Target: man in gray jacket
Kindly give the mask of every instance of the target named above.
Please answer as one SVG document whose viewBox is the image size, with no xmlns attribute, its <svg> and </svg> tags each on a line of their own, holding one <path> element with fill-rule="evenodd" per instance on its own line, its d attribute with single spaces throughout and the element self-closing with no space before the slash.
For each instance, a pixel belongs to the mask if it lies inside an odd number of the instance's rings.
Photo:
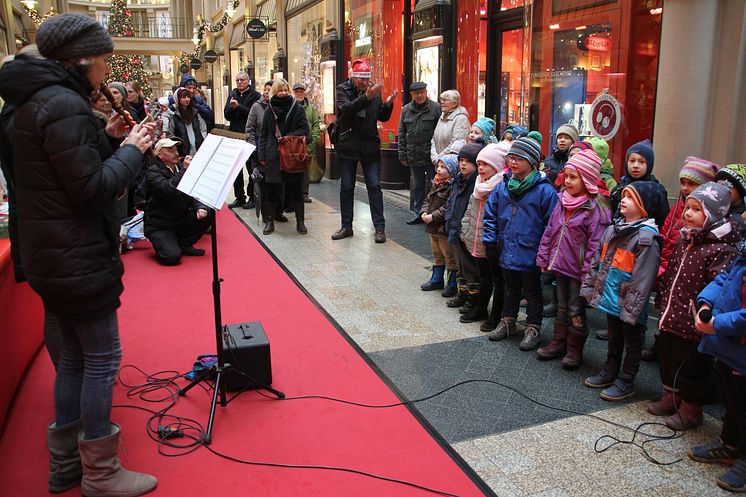
<svg viewBox="0 0 746 497">
<path fill-rule="evenodd" d="M 410 93 L 412 100 L 402 108 L 398 131 L 398 147 L 399 161 L 410 168 L 412 176 L 412 192 L 414 217 L 406 223 L 412 225 L 422 223 L 420 211 L 428 186 L 434 175 L 435 169 L 430 157 L 431 142 L 435 128 L 441 113 L 440 105 L 427 97 L 427 85 L 423 82 L 415 82 L 410 85 Z"/>
</svg>

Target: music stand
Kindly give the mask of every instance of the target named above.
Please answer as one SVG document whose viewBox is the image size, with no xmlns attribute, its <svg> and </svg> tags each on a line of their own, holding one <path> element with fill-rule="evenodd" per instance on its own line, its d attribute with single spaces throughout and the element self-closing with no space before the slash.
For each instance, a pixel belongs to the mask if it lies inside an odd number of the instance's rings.
<svg viewBox="0 0 746 497">
<path fill-rule="evenodd" d="M 217 354 L 217 363 L 203 372 L 178 392 L 180 396 L 184 396 L 188 391 L 201 382 L 209 379 L 214 375 L 214 386 L 205 440 L 205 444 L 209 445 L 211 442 L 214 419 L 219 396 L 221 407 L 225 407 L 234 399 L 250 387 L 241 390 L 228 399 L 225 375 L 229 370 L 244 377 L 250 381 L 249 385 L 268 391 L 280 399 L 285 398 L 285 394 L 263 383 L 259 382 L 224 360 L 223 334 L 227 333 L 226 328 L 222 323 L 220 292 L 220 285 L 223 280 L 219 276 L 218 270 L 217 229 L 216 214 L 214 209 L 210 209 L 208 215 L 210 220 L 211 232 L 212 263 L 213 277 L 212 287 L 215 325 L 216 348 Z"/>
</svg>

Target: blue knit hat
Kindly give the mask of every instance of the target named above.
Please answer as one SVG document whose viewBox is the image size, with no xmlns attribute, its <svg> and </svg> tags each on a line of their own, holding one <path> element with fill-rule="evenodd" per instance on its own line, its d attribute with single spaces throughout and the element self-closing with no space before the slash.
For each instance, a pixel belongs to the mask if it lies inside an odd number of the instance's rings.
<svg viewBox="0 0 746 497">
<path fill-rule="evenodd" d="M 443 163 L 449 174 L 451 178 L 455 178 L 459 171 L 458 157 L 454 154 L 446 154 L 448 155 L 441 156 L 438 160 Z"/>
<path fill-rule="evenodd" d="M 486 117 L 482 117 L 471 125 L 480 129 L 484 135 L 484 139 L 486 143 L 490 143 L 492 141 L 491 139 L 494 135 L 496 127 L 496 124 L 494 120 Z"/>
<path fill-rule="evenodd" d="M 654 164 L 654 160 L 655 156 L 652 143 L 647 139 L 636 143 L 629 147 L 625 159 L 625 175 L 629 177 L 629 173 L 626 163 L 632 153 L 638 154 L 645 158 L 647 163 L 647 169 L 644 177 L 640 179 L 646 180 L 651 176 Z"/>
<path fill-rule="evenodd" d="M 649 218 L 653 218 L 656 212 L 660 212 L 661 206 L 661 201 L 666 201 L 666 196 L 664 187 L 655 181 L 645 181 L 639 180 L 629 184 L 628 186 L 624 188 L 623 192 L 628 191 L 640 209 L 644 217 Z"/>
<path fill-rule="evenodd" d="M 467 143 L 462 146 L 458 154 L 458 159 L 464 158 L 475 164 L 476 164 L 478 153 L 484 148 L 484 144 L 474 142 L 472 143 Z"/>
<path fill-rule="evenodd" d="M 510 150 L 508 151 L 508 155 L 512 155 L 520 157 L 528 161 L 532 167 L 537 167 L 541 159 L 541 147 L 539 142 L 533 138 L 523 137 L 512 142 Z"/>
</svg>

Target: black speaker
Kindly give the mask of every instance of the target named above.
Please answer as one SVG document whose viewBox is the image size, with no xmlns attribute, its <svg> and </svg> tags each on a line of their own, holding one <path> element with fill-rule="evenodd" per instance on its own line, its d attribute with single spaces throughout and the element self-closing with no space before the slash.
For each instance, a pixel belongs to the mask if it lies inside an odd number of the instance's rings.
<svg viewBox="0 0 746 497">
<path fill-rule="evenodd" d="M 223 337 L 225 354 L 224 361 L 259 383 L 270 385 L 272 381 L 270 349 L 269 341 L 259 321 L 225 325 Z M 228 370 L 226 374 L 226 386 L 228 391 L 235 391 L 247 388 L 252 388 L 250 380 L 236 372 Z"/>
</svg>

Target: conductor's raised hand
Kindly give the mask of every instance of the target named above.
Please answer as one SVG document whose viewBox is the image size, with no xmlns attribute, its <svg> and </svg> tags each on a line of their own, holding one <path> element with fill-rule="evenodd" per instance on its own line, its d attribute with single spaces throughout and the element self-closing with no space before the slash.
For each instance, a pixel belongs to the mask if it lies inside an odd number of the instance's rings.
<svg viewBox="0 0 746 497">
<path fill-rule="evenodd" d="M 366 96 L 369 100 L 375 98 L 376 96 L 380 96 L 381 93 L 383 89 L 383 84 L 382 86 L 381 82 L 370 87 L 366 90 Z"/>
<path fill-rule="evenodd" d="M 388 98 L 386 102 L 388 105 L 392 105 L 393 102 L 398 95 L 398 93 L 399 93 L 397 89 L 394 89 Z"/>
<path fill-rule="evenodd" d="M 136 146 L 143 154 L 149 149 L 153 142 L 154 123 L 149 123 L 145 125 L 136 124 L 128 136 L 124 141 L 123 145 L 131 144 Z"/>
</svg>

